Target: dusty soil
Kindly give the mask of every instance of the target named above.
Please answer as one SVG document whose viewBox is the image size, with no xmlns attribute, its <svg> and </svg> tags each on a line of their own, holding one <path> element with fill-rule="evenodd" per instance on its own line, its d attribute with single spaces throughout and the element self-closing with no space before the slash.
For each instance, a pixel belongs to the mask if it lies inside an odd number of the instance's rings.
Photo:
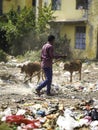
<svg viewBox="0 0 98 130">
<path fill-rule="evenodd" d="M 96 61 L 88 61 L 84 63 L 83 62 L 82 71 L 82 80 L 80 81 L 78 80 L 79 76 L 78 73 L 74 73 L 73 75 L 73 79 L 72 83 L 70 83 L 69 78 L 69 73 L 64 71 L 63 70 L 63 62 L 60 62 L 54 65 L 53 68 L 53 74 L 54 72 L 52 90 L 53 91 L 56 93 L 55 96 L 51 97 L 47 97 L 45 93 L 45 88 L 44 90 L 44 94 L 40 97 L 37 96 L 34 92 L 37 85 L 37 77 L 34 77 L 33 76 L 31 84 L 30 82 L 24 83 L 24 80 L 25 74 L 21 74 L 20 72 L 20 68 L 16 67 L 20 64 L 16 59 L 13 59 L 9 61 L 11 62 L 5 63 L 0 63 L 0 108 L 5 108 L 8 106 L 12 108 L 16 108 L 17 107 L 22 106 L 26 103 L 34 103 L 36 102 L 43 103 L 43 101 L 49 101 L 58 102 L 58 101 L 62 103 L 67 107 L 68 106 L 73 106 L 83 100 L 89 100 L 93 98 L 96 99 L 98 98 L 98 62 Z"/>
</svg>

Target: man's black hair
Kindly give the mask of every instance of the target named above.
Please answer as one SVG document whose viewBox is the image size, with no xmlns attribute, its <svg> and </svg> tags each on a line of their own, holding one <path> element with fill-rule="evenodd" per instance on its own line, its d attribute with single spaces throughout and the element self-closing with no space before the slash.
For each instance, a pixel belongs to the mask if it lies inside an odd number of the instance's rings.
<svg viewBox="0 0 98 130">
<path fill-rule="evenodd" d="M 48 36 L 48 41 L 50 42 L 54 40 L 55 40 L 55 36 L 51 35 Z"/>
</svg>

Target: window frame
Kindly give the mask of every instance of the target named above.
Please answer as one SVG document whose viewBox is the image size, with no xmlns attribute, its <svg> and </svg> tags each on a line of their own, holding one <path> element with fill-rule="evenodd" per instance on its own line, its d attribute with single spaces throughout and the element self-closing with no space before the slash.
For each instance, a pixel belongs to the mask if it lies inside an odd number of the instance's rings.
<svg viewBox="0 0 98 130">
<path fill-rule="evenodd" d="M 86 46 L 86 26 L 76 26 L 75 29 L 75 49 L 78 49 L 85 50 Z"/>
<path fill-rule="evenodd" d="M 79 9 L 83 9 L 88 10 L 88 0 L 76 0 L 76 9 L 78 10 Z"/>
<path fill-rule="evenodd" d="M 57 9 L 58 11 L 61 10 L 61 6 L 62 0 L 51 0 L 51 9 L 56 11 Z M 56 3 L 57 2 L 59 3 Z"/>
</svg>

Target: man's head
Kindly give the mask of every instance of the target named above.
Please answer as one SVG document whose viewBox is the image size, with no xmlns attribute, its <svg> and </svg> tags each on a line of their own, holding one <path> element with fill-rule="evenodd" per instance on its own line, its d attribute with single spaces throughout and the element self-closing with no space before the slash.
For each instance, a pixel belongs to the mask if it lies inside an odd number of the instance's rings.
<svg viewBox="0 0 98 130">
<path fill-rule="evenodd" d="M 52 44 L 53 44 L 55 40 L 55 36 L 51 35 L 48 36 L 48 41 Z"/>
</svg>

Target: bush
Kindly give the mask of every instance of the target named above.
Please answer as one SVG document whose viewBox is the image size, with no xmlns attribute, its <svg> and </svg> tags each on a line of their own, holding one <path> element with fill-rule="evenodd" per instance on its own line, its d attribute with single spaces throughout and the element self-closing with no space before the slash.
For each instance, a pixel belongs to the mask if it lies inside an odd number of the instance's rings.
<svg viewBox="0 0 98 130">
<path fill-rule="evenodd" d="M 36 61 L 40 61 L 40 50 L 38 51 L 28 51 L 23 55 L 19 55 L 18 54 L 17 59 L 22 62 L 27 61 L 32 61 L 32 62 Z"/>
<path fill-rule="evenodd" d="M 2 61 L 7 62 L 7 55 L 4 51 L 0 50 L 0 63 Z"/>
<path fill-rule="evenodd" d="M 67 58 L 70 59 L 71 57 L 70 43 L 70 39 L 68 39 L 66 33 L 65 35 L 61 37 L 60 35 L 55 36 L 57 37 L 56 40 L 55 48 L 57 53 L 63 55 L 67 55 Z"/>
<path fill-rule="evenodd" d="M 53 18 L 52 16 L 53 12 L 51 10 L 51 6 L 47 7 L 43 7 L 42 9 L 39 9 L 39 14 L 38 19 L 36 22 L 36 17 L 35 8 L 27 8 L 25 7 L 18 12 L 13 9 L 12 8 L 6 16 L 7 19 L 4 23 L 0 22 L 0 27 L 1 31 L 7 32 L 5 34 L 5 36 L 9 46 L 9 52 L 10 54 L 15 56 L 23 54 L 27 51 L 32 50 L 39 47 L 40 42 L 36 41 L 38 40 L 38 36 L 44 32 L 46 32 L 47 29 L 49 29 L 49 24 L 48 22 Z M 36 46 L 35 48 L 35 44 L 36 42 Z"/>
</svg>

